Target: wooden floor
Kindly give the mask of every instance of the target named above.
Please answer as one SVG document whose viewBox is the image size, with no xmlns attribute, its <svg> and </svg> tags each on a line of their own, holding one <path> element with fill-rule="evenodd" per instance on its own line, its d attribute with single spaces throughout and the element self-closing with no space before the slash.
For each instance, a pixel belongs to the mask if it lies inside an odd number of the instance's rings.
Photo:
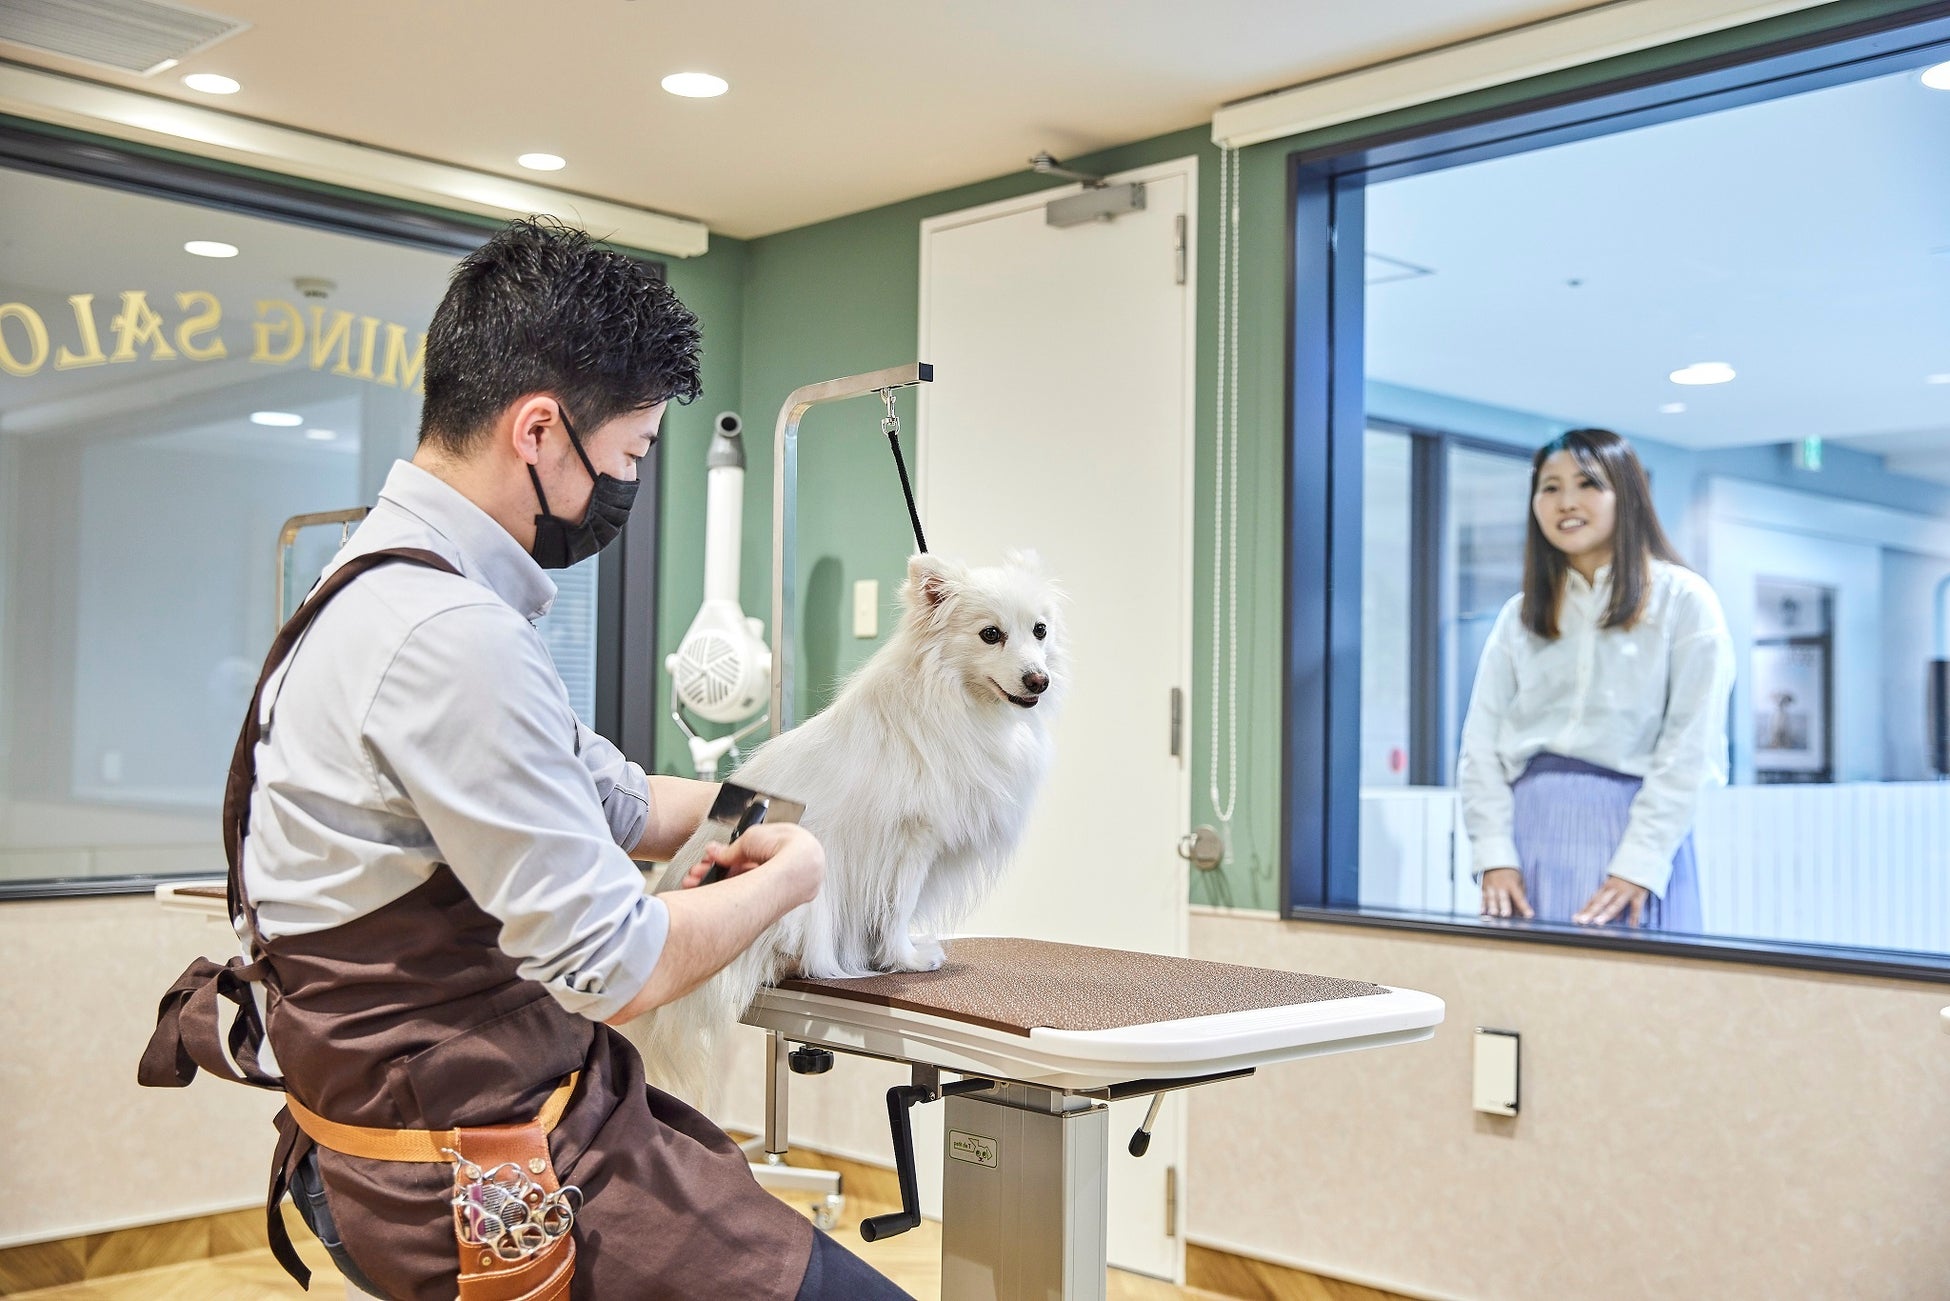
<svg viewBox="0 0 1950 1301">
<path fill-rule="evenodd" d="M 196 1261 L 13 1294 L 22 1301 L 256 1301 L 285 1301 L 306 1296 L 274 1261 L 268 1248 L 256 1248 Z M 1404 1301 L 1394 1295 L 1194 1248 L 1187 1266 L 1194 1278 L 1224 1290 L 1176 1286 L 1143 1276 L 1111 1270 L 1108 1291 L 1111 1301 L 1164 1301 L 1185 1298 L 1248 1298 L 1252 1301 Z M 868 1245 L 857 1234 L 860 1219 L 895 1208 L 857 1195 L 849 1196 L 846 1211 L 833 1236 L 922 1301 L 939 1301 L 940 1226 L 929 1220 L 905 1234 Z M 292 1239 L 316 1275 L 310 1296 L 335 1301 L 341 1294 L 337 1273 L 321 1246 L 293 1217 Z M 784 1198 L 795 1203 L 807 1197 L 800 1194 Z"/>
</svg>

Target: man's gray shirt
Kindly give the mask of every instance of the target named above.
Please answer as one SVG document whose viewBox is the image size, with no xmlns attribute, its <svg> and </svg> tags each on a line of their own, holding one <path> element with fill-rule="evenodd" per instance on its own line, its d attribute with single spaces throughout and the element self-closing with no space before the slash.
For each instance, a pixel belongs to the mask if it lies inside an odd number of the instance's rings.
<svg viewBox="0 0 1950 1301">
<path fill-rule="evenodd" d="M 460 493 L 422 468 L 399 461 L 390 473 L 376 506 L 326 572 L 356 555 L 392 548 L 422 548 L 447 558 L 461 577 L 409 563 L 388 564 L 359 577 L 333 599 L 266 686 L 244 874 L 262 935 L 273 938 L 317 931 L 366 915 L 417 888 L 444 862 L 480 907 L 501 922 L 500 947 L 565 1007 L 592 1019 L 611 1017 L 645 984 L 661 953 L 669 923 L 664 903 L 645 894 L 641 872 L 625 851 L 640 840 L 650 812 L 645 772 L 579 721 L 534 622 L 549 610 L 556 586 L 507 531 Z"/>
</svg>

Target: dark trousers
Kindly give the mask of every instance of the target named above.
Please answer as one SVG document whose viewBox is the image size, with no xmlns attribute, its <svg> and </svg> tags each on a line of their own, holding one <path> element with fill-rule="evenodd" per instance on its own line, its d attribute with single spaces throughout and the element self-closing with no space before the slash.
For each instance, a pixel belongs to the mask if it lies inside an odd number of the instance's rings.
<svg viewBox="0 0 1950 1301">
<path fill-rule="evenodd" d="M 813 1247 L 804 1279 L 797 1295 L 797 1301 L 913 1301 L 912 1297 L 823 1232 L 815 1230 Z"/>
</svg>

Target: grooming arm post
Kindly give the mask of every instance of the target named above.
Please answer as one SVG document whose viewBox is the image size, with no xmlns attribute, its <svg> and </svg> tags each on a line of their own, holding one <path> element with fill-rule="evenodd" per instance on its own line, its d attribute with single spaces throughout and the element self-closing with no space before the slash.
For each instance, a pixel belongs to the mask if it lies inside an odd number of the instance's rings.
<svg viewBox="0 0 1950 1301">
<path fill-rule="evenodd" d="M 767 1035 L 766 1056 L 767 1067 L 766 1090 L 765 1150 L 768 1162 L 775 1164 L 781 1162 L 788 1147 L 788 1055 L 785 1050 L 785 1036 L 776 1030 Z"/>
<path fill-rule="evenodd" d="M 797 719 L 787 713 L 792 701 L 793 656 L 789 629 L 791 608 L 796 602 L 796 496 L 798 427 L 806 411 L 815 405 L 933 381 L 933 366 L 918 362 L 810 385 L 792 391 L 781 408 L 775 432 L 771 626 L 772 656 L 770 735 L 775 736 L 790 728 Z"/>
</svg>

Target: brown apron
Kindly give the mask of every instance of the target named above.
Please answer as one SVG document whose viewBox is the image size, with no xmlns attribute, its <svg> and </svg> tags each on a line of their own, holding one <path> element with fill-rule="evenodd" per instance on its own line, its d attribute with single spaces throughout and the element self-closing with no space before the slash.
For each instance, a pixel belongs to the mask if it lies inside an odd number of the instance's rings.
<svg viewBox="0 0 1950 1301">
<path fill-rule="evenodd" d="M 670 1298 L 794 1301 L 813 1245 L 810 1223 L 758 1187 L 738 1146 L 699 1112 L 647 1085 L 635 1047 L 615 1030 L 565 1010 L 498 947 L 499 922 L 479 908 L 444 864 L 415 890 L 351 922 L 302 936 L 253 941 L 252 961 L 194 962 L 165 995 L 138 1076 L 144 1086 L 186 1086 L 200 1068 L 239 1082 L 287 1091 L 310 1111 L 340 1125 L 419 1130 L 528 1124 L 565 1077 L 580 1072 L 567 1109 L 545 1140 L 557 1179 L 580 1188 L 585 1202 L 572 1230 L 577 1256 L 571 1294 L 577 1301 Z M 286 1109 L 279 1110 L 266 1225 L 278 1261 L 304 1286 L 310 1274 L 290 1244 L 279 1207 L 300 1162 L 314 1150 L 344 1247 L 369 1280 L 395 1299 L 445 1301 L 458 1293 L 451 1165 L 355 1158 L 313 1143 Z M 323 606 L 360 573 L 393 560 L 455 570 L 434 552 L 401 549 L 356 556 L 320 585 L 274 641 L 233 758 L 223 806 L 230 917 L 257 935 L 241 872 L 264 685 Z M 257 1062 L 267 1031 L 284 1078 L 271 1077 Z M 260 1025 L 249 985 L 263 982 L 267 1024 Z M 239 1009 L 226 1035 L 219 1010 L 226 999 Z"/>
</svg>

